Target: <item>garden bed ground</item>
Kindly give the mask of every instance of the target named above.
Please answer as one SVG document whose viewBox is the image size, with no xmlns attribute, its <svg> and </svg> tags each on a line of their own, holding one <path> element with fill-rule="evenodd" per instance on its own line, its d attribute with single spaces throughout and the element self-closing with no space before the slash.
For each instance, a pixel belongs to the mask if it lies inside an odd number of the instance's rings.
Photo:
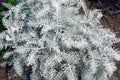
<svg viewBox="0 0 120 80">
<path fill-rule="evenodd" d="M 108 28 L 111 29 L 115 34 L 116 32 L 116 36 L 120 38 L 120 14 L 115 15 L 114 18 L 111 18 L 107 16 L 104 14 L 102 15 L 104 15 L 101 20 L 101 22 L 104 27 L 104 28 Z M 0 68 L 0 80 L 9 80 L 6 73 L 9 68 Z M 120 62 L 116 62 L 117 69 L 114 73 L 113 75 L 114 75 L 119 78 L 119 80 L 120 80 L 120 66 Z M 86 0 L 87 4 L 90 9 L 94 9 L 96 4 L 95 5 L 90 3 L 89 0 Z M 114 45 L 116 48 L 116 49 L 120 50 L 120 42 Z M 21 80 L 20 77 L 15 77 L 14 79 L 10 79 L 13 80 Z"/>
<path fill-rule="evenodd" d="M 116 32 L 116 35 L 119 39 L 120 37 L 120 14 L 116 14 L 118 15 L 114 15 L 116 16 L 113 18 L 108 17 L 105 15 L 102 17 L 101 22 L 104 26 L 104 28 L 108 28 L 111 29 L 115 34 Z M 119 79 L 120 80 L 120 62 L 116 62 L 117 69 L 114 73 L 113 75 L 117 76 Z M 118 43 L 117 43 L 113 45 L 116 49 L 120 50 L 120 42 Z"/>
<path fill-rule="evenodd" d="M 11 79 L 8 79 L 7 75 L 6 71 L 7 73 L 7 68 L 0 68 L 0 80 L 21 80 L 19 76 L 16 77 Z"/>
<path fill-rule="evenodd" d="M 108 28 L 116 34 L 116 37 L 120 38 L 120 13 L 112 16 L 114 17 L 112 18 L 103 13 L 103 17 L 101 19 L 101 24 L 102 24 L 104 28 Z M 114 73 L 113 75 L 114 75 L 120 80 L 120 61 L 118 62 L 116 62 L 117 69 Z M 88 0 L 86 0 L 88 8 L 93 9 L 95 9 L 97 4 L 93 4 Z M 116 49 L 120 50 L 120 42 L 118 43 L 117 43 L 113 45 Z"/>
</svg>

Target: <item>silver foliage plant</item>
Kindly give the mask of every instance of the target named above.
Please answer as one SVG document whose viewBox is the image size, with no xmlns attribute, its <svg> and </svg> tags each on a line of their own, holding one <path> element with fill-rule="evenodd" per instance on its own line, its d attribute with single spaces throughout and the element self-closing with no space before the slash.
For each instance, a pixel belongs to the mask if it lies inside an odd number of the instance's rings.
<svg viewBox="0 0 120 80">
<path fill-rule="evenodd" d="M 10 46 L 12 49 L 7 52 L 4 56 L 4 58 L 9 66 L 12 66 L 11 70 L 9 70 L 8 74 L 10 78 L 15 76 L 17 74 L 24 80 L 80 80 L 108 80 L 116 69 L 115 62 L 113 61 L 118 60 L 116 61 L 120 60 L 119 52 L 116 50 L 112 48 L 113 43 L 115 43 L 119 41 L 120 40 L 115 37 L 115 34 L 108 29 L 103 29 L 99 19 L 103 16 L 99 10 L 91 10 L 87 9 L 87 7 L 84 1 L 85 0 L 36 0 L 34 3 L 34 0 L 26 0 L 24 1 L 19 3 L 15 6 L 11 7 L 7 13 L 6 13 L 4 18 L 3 21 L 4 26 L 8 29 L 1 33 L 0 34 L 0 47 L 1 49 Z M 78 10 L 83 7 L 84 13 L 85 14 L 78 14 Z"/>
</svg>

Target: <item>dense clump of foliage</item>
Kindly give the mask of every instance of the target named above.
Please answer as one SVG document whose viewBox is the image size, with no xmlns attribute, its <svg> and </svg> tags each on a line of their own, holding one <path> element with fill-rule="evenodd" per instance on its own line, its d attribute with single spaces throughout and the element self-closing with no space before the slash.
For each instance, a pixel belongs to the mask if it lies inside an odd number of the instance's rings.
<svg viewBox="0 0 120 80">
<path fill-rule="evenodd" d="M 100 9 L 102 9 L 100 10 L 110 16 L 112 16 L 114 14 L 120 13 L 120 0 L 90 0 L 94 3 L 99 5 L 96 6 Z"/>
<path fill-rule="evenodd" d="M 4 12 L 8 10 L 8 8 L 7 8 L 3 5 L 1 4 L 4 3 L 5 3 L 9 5 L 16 5 L 17 1 L 15 0 L 1 0 L 0 3 L 1 1 L 0 6 L 0 13 Z M 4 16 L 4 14 L 0 14 L 0 32 L 1 32 L 5 30 L 7 29 L 3 26 L 2 20 Z M 6 51 L 5 49 L 1 50 L 0 51 L 0 58 L 2 58 Z"/>
<path fill-rule="evenodd" d="M 120 40 L 116 38 L 114 33 L 112 32 L 108 29 L 103 29 L 99 19 L 103 16 L 99 10 L 92 10 L 92 11 L 88 9 L 84 1 L 84 0 L 43 0 L 22 0 L 24 1 L 19 3 L 15 6 L 12 6 L 2 19 L 4 25 L 7 30 L 3 31 L 0 35 L 0 49 L 10 47 L 11 49 L 7 51 L 5 55 L 3 56 L 6 62 L 11 68 L 8 72 L 8 74 L 9 78 L 13 77 L 17 74 L 24 80 L 108 80 L 112 75 L 112 74 L 116 69 L 115 63 L 115 59 L 116 61 L 120 60 L 120 56 L 118 51 L 113 49 L 112 47 L 113 43 L 115 43 Z M 84 9 L 84 14 L 82 14 L 78 15 L 80 7 Z"/>
<path fill-rule="evenodd" d="M 0 31 L 1 33 L 4 29 L 4 27 L 2 23 L 2 20 L 4 16 L 1 14 L 0 15 Z M 0 6 L 0 13 L 7 10 L 9 9 L 5 8 L 1 3 Z"/>
</svg>

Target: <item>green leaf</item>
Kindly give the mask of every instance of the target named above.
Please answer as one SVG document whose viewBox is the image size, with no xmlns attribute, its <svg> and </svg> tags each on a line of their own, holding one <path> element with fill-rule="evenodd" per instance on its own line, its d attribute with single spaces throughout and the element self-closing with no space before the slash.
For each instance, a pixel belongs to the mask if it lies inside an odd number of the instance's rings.
<svg viewBox="0 0 120 80">
<path fill-rule="evenodd" d="M 0 6 L 0 12 L 2 12 L 7 10 L 9 9 L 5 8 L 1 3 Z"/>
<path fill-rule="evenodd" d="M 0 15 L 0 22 L 2 20 L 4 16 L 2 15 Z"/>
<path fill-rule="evenodd" d="M 8 50 L 3 50 L 1 51 L 0 52 L 0 58 L 4 57 L 3 56 L 7 51 Z"/>
<path fill-rule="evenodd" d="M 7 3 L 11 5 L 16 5 L 17 0 L 6 0 L 6 4 Z"/>
</svg>

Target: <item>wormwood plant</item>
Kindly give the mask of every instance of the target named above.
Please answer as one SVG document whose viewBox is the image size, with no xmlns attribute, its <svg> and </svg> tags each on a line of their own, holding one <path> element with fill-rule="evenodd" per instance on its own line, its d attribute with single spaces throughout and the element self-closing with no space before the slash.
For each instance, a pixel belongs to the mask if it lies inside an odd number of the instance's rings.
<svg viewBox="0 0 120 80">
<path fill-rule="evenodd" d="M 5 59 L 8 65 L 12 67 L 8 73 L 9 77 L 9 78 L 13 77 L 17 74 L 24 80 L 108 80 L 116 69 L 114 61 L 120 59 L 120 57 L 117 50 L 114 50 L 112 47 L 113 43 L 118 42 L 118 39 L 116 38 L 114 33 L 113 33 L 108 29 L 103 29 L 102 26 L 99 21 L 102 16 L 101 11 L 97 10 L 96 9 L 92 11 L 87 9 L 86 5 L 84 1 L 85 0 L 79 0 L 75 1 L 71 0 L 36 0 L 36 1 L 35 5 L 33 0 L 26 0 L 24 1 L 19 3 L 15 6 L 11 7 L 7 13 L 5 15 L 3 19 L 3 23 L 7 30 L 3 31 L 0 35 L 0 49 L 5 48 L 9 46 L 11 49 L 4 55 L 4 59 Z M 82 6 L 85 13 L 86 14 L 82 14 L 78 15 L 78 9 L 82 8 Z"/>
<path fill-rule="evenodd" d="M 10 5 L 15 5 L 17 1 L 15 0 L 0 0 L 0 13 L 4 12 L 2 11 L 7 11 L 9 9 L 5 8 L 6 7 L 2 5 L 2 3 L 6 3 Z M 6 30 L 3 25 L 2 22 L 2 18 L 3 20 L 4 15 L 0 14 L 0 32 L 4 31 L 5 30 Z M 2 49 L 1 51 L 0 49 L 0 58 L 2 58 L 6 51 L 7 50 Z M 1 64 L 1 60 L 0 62 Z"/>
</svg>

